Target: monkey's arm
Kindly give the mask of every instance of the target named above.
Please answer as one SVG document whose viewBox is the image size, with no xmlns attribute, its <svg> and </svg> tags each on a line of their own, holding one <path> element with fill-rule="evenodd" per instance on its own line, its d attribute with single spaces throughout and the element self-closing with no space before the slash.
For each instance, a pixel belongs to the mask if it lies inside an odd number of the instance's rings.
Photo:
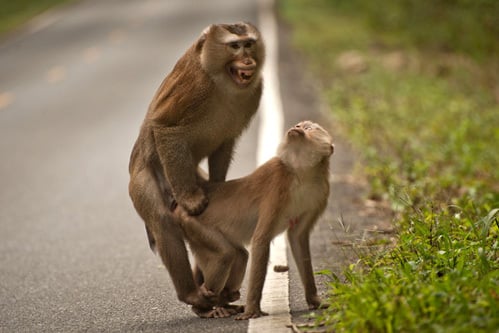
<svg viewBox="0 0 499 333">
<path fill-rule="evenodd" d="M 224 142 L 214 153 L 210 155 L 208 159 L 209 171 L 209 180 L 212 182 L 221 182 L 225 181 L 228 169 L 232 159 L 232 155 L 235 143 L 235 139 L 231 139 Z"/>
<path fill-rule="evenodd" d="M 163 170 L 172 188 L 175 199 L 181 205 L 192 215 L 200 214 L 207 206 L 208 200 L 203 191 L 197 184 L 197 167 L 194 163 L 191 151 L 185 141 L 180 136 L 168 132 L 172 129 L 159 127 L 153 129 L 157 152 L 159 156 Z"/>
</svg>

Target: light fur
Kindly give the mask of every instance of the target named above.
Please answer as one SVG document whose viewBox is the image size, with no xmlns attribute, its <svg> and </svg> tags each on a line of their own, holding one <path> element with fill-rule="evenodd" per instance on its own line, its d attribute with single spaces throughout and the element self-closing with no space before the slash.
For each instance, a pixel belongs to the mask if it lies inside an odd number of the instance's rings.
<svg viewBox="0 0 499 333">
<path fill-rule="evenodd" d="M 288 130 L 276 156 L 258 168 L 248 176 L 222 183 L 206 183 L 205 188 L 210 200 L 210 204 L 203 214 L 196 217 L 189 216 L 181 209 L 176 210 L 196 260 L 197 282 L 214 295 L 230 295 L 237 294 L 243 280 L 248 256 L 244 246 L 251 244 L 251 263 L 248 296 L 244 313 L 238 315 L 237 319 L 254 318 L 264 314 L 260 308 L 261 295 L 266 274 L 270 248 L 270 243 L 274 237 L 286 230 L 293 255 L 297 265 L 305 291 L 306 300 L 310 308 L 317 308 L 322 302 L 317 294 L 310 256 L 309 235 L 315 223 L 326 207 L 329 194 L 329 158 L 334 149 L 330 135 L 319 125 L 305 120 Z M 209 233 L 216 238 L 212 239 L 202 234 Z"/>
</svg>

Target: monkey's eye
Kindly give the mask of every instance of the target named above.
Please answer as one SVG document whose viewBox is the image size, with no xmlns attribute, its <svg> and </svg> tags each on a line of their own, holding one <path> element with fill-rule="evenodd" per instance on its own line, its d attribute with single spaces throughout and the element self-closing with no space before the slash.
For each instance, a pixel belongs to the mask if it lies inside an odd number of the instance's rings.
<svg viewBox="0 0 499 333">
<path fill-rule="evenodd" d="M 240 47 L 239 43 L 235 42 L 233 42 L 229 44 L 229 47 L 235 50 L 241 49 L 240 48 Z"/>
<path fill-rule="evenodd" d="M 249 41 L 245 43 L 244 46 L 246 48 L 251 48 L 253 44 L 251 41 Z"/>
</svg>

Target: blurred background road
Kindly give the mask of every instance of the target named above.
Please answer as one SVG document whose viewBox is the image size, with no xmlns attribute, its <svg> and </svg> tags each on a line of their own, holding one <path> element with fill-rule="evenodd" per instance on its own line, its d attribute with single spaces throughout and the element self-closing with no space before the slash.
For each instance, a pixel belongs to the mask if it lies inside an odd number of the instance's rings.
<svg viewBox="0 0 499 333">
<path fill-rule="evenodd" d="M 188 332 L 244 332 L 248 322 L 237 322 L 232 319 L 211 321 L 197 319 L 186 305 L 178 301 L 165 269 L 148 247 L 142 222 L 134 211 L 127 192 L 129 155 L 148 105 L 156 89 L 179 57 L 209 23 L 245 20 L 258 23 L 256 1 L 116 0 L 101 1 L 87 0 L 64 6 L 41 15 L 22 31 L 0 42 L 0 332 L 137 331 Z M 240 143 L 229 178 L 247 174 L 255 168 L 257 118 Z"/>
</svg>

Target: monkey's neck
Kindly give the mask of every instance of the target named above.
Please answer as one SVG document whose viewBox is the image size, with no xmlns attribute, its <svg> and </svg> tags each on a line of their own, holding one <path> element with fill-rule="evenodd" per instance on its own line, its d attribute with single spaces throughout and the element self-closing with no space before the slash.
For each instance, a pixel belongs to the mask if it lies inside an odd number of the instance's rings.
<svg viewBox="0 0 499 333">
<path fill-rule="evenodd" d="M 329 169 L 329 161 L 325 159 L 324 160 L 314 165 L 310 165 L 306 163 L 289 164 L 284 161 L 282 162 L 286 165 L 288 169 L 299 182 L 305 182 L 317 180 L 319 181 L 324 179 L 328 179 Z"/>
</svg>

